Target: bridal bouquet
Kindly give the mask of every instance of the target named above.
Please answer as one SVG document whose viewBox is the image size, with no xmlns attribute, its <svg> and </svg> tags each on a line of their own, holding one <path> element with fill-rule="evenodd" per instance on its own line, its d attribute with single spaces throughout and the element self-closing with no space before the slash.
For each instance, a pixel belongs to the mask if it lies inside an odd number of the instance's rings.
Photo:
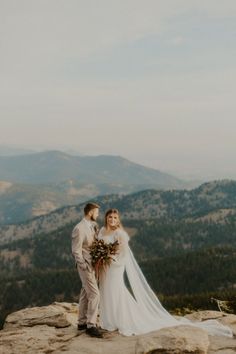
<svg viewBox="0 0 236 354">
<path fill-rule="evenodd" d="M 105 243 L 102 239 L 100 240 L 95 240 L 90 247 L 91 262 L 93 267 L 95 268 L 95 272 L 97 276 L 98 276 L 100 270 L 106 270 L 114 260 L 113 256 L 117 255 L 119 242 L 117 240 L 113 243 Z"/>
</svg>

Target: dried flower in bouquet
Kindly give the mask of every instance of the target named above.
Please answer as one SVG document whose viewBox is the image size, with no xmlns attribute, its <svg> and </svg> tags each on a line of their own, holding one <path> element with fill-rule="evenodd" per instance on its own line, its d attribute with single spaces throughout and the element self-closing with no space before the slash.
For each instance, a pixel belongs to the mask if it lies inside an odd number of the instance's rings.
<svg viewBox="0 0 236 354">
<path fill-rule="evenodd" d="M 116 241 L 112 243 L 105 243 L 103 239 L 99 240 L 96 239 L 92 244 L 90 248 L 91 261 L 92 265 L 95 269 L 96 276 L 98 277 L 100 271 L 102 271 L 106 270 L 106 268 L 110 266 L 113 261 L 115 261 L 114 257 L 118 252 L 119 241 Z"/>
</svg>

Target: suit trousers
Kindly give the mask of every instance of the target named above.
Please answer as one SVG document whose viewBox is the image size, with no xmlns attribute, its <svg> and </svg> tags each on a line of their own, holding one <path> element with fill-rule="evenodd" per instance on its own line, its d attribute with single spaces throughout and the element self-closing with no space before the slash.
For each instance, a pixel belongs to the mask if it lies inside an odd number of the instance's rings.
<svg viewBox="0 0 236 354">
<path fill-rule="evenodd" d="M 88 327 L 96 326 L 97 321 L 98 309 L 100 297 L 99 291 L 95 274 L 94 270 L 87 270 L 89 269 L 84 270 L 80 269 L 77 265 L 78 272 L 82 283 L 82 288 L 80 293 L 79 306 L 79 316 L 78 323 L 83 324 L 87 323 Z"/>
</svg>

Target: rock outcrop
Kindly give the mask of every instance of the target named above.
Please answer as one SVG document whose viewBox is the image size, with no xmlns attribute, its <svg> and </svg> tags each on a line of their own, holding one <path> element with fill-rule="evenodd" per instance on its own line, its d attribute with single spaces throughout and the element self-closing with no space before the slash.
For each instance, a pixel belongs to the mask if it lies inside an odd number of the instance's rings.
<svg viewBox="0 0 236 354">
<path fill-rule="evenodd" d="M 202 329 L 184 325 L 164 329 L 143 335 L 127 337 L 123 336 L 116 332 L 105 332 L 103 339 L 92 338 L 86 335 L 84 331 L 78 332 L 76 327 L 77 323 L 77 304 L 61 303 L 56 302 L 51 305 L 42 307 L 27 308 L 11 314 L 6 318 L 4 328 L 0 333 L 0 344 L 1 352 L 5 354 L 62 354 L 66 353 L 71 354 L 118 354 L 122 353 L 127 354 L 156 354 L 160 353 L 169 354 L 232 354 L 236 352 L 236 337 L 232 338 L 220 336 L 210 336 Z M 222 323 L 231 327 L 236 336 L 236 315 L 225 314 L 221 312 L 209 311 L 200 311 L 187 316 L 189 319 L 200 321 L 208 319 L 216 319 Z"/>
</svg>

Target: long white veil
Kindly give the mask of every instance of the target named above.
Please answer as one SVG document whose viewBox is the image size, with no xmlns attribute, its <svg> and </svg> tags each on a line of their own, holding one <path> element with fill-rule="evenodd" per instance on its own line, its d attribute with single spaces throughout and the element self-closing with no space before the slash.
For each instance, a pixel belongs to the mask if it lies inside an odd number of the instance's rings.
<svg viewBox="0 0 236 354">
<path fill-rule="evenodd" d="M 144 318 L 146 324 L 148 320 L 148 330 L 155 330 L 166 327 L 181 325 L 188 325 L 204 329 L 211 335 L 221 335 L 231 337 L 233 336 L 233 332 L 229 327 L 224 325 L 220 323 L 216 320 L 208 320 L 201 322 L 194 322 L 187 319 L 188 318 L 181 317 L 177 319 L 164 309 L 157 297 L 148 284 L 138 264 L 137 263 L 129 246 L 127 247 L 125 258 L 125 269 L 127 274 L 128 280 L 130 284 L 133 295 L 138 305 L 140 312 Z"/>
</svg>

